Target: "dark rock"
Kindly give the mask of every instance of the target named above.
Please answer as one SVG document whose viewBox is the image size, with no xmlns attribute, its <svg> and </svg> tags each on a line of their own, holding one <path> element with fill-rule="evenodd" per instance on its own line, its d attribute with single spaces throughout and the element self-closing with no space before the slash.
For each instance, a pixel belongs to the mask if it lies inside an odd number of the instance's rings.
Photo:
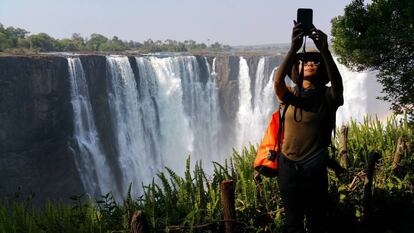
<svg viewBox="0 0 414 233">
<path fill-rule="evenodd" d="M 204 56 L 195 56 L 198 64 L 198 66 L 200 70 L 200 80 L 204 86 L 207 82 L 208 80 L 210 73 L 209 75 L 208 69 L 205 58 Z"/>
<path fill-rule="evenodd" d="M 34 199 L 35 204 L 41 204 L 46 198 L 64 198 L 75 193 L 83 192 L 82 184 L 75 165 L 74 157 L 68 144 L 73 134 L 73 116 L 70 95 L 70 85 L 67 60 L 61 57 L 42 56 L 38 57 L 0 57 L 0 81 L 2 85 L 0 97 L 0 192 L 2 196 L 11 196 L 18 190 L 23 196 L 32 192 L 39 198 Z"/>
</svg>

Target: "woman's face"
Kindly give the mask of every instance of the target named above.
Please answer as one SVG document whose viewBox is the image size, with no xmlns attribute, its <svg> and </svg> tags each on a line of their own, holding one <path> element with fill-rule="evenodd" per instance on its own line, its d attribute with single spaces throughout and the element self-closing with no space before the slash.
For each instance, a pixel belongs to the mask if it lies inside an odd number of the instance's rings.
<svg viewBox="0 0 414 233">
<path fill-rule="evenodd" d="M 311 61 L 302 62 L 300 61 L 298 65 L 299 71 L 300 72 L 302 68 L 303 63 L 304 65 L 304 78 L 309 77 L 317 76 L 319 70 L 320 62 L 309 60 Z"/>
</svg>

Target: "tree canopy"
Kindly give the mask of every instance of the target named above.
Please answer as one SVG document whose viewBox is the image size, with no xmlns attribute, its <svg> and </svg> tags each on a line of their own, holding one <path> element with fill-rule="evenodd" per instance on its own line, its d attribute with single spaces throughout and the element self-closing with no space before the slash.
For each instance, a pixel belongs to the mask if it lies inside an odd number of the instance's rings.
<svg viewBox="0 0 414 233">
<path fill-rule="evenodd" d="M 142 43 L 130 40 L 131 41 L 123 41 L 116 36 L 114 36 L 110 39 L 98 33 L 92 33 L 89 38 L 84 38 L 78 33 L 73 33 L 71 38 L 57 39 L 54 38 L 45 33 L 31 34 L 33 35 L 28 36 L 29 32 L 23 29 L 10 27 L 5 28 L 0 22 L 0 52 L 13 50 L 15 49 L 22 50 L 46 52 L 73 51 L 123 51 L 132 50 L 140 52 L 180 52 L 200 50 L 221 51 L 227 51 L 231 50 L 231 47 L 227 45 L 223 45 L 217 42 L 209 47 L 203 43 L 198 43 L 192 40 L 185 40 L 184 42 L 168 39 L 164 41 L 158 40 L 154 42 L 151 38 Z"/>
<path fill-rule="evenodd" d="M 378 80 L 383 86 L 382 92 L 386 94 L 381 99 L 391 102 L 394 112 L 399 113 L 405 112 L 413 118 L 414 108 L 414 2 L 411 0 L 373 0 L 368 5 L 362 0 L 354 0 L 345 8 L 344 15 L 332 19 L 333 50 L 339 57 L 339 62 L 355 70 L 359 71 L 367 69 L 374 69 L 379 70 Z"/>
</svg>

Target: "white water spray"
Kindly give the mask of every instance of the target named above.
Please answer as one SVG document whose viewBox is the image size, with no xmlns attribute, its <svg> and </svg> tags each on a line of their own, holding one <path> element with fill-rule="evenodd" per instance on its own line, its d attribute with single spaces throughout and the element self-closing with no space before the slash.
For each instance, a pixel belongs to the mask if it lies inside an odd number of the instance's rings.
<svg viewBox="0 0 414 233">
<path fill-rule="evenodd" d="M 236 135 L 237 141 L 236 145 L 237 145 L 236 149 L 240 149 L 245 146 L 250 142 L 254 118 L 253 117 L 252 97 L 251 90 L 249 72 L 249 68 L 246 59 L 240 56 L 239 65 L 239 74 L 238 78 L 239 82 L 239 108 L 237 114 L 236 126 L 237 128 Z M 253 128 L 254 132 L 257 130 Z"/>
<path fill-rule="evenodd" d="M 350 70 L 343 65 L 337 63 L 338 68 L 342 76 L 344 88 L 344 105 L 339 108 L 337 112 L 337 126 L 345 124 L 352 119 L 362 123 L 365 116 L 372 117 L 377 116 L 379 120 L 384 120 L 392 114 L 390 110 L 390 103 L 376 99 L 376 97 L 380 96 L 381 86 L 376 80 L 377 71 L 372 71 L 354 72 Z"/>
<path fill-rule="evenodd" d="M 239 86 L 240 90 L 239 95 L 239 109 L 237 115 L 237 149 L 251 144 L 255 145 L 260 142 L 261 139 L 266 128 L 272 113 L 276 110 L 277 102 L 273 88 L 273 70 L 270 76 L 266 76 L 266 66 L 269 62 L 269 57 L 263 57 L 259 60 L 255 78 L 254 91 L 251 90 L 250 84 L 249 69 L 246 60 L 242 57 L 240 58 L 239 81 Z M 255 94 L 252 97 L 252 91 Z"/>
<path fill-rule="evenodd" d="M 67 58 L 68 62 L 71 87 L 71 102 L 73 107 L 74 117 L 74 136 L 78 146 L 79 153 L 76 157 L 76 162 L 85 190 L 92 195 L 97 195 L 110 192 L 112 191 L 115 195 L 119 194 L 117 190 L 113 184 L 115 183 L 103 152 L 102 148 L 102 144 L 98 135 L 93 117 L 92 107 L 91 105 L 87 83 L 81 62 L 79 58 Z"/>
<path fill-rule="evenodd" d="M 137 85 L 128 58 L 124 56 L 107 56 L 108 71 L 110 76 L 107 80 L 108 88 L 108 100 L 110 108 L 110 114 L 115 134 L 118 164 L 122 173 L 122 189 L 126 191 L 131 183 L 135 194 L 139 189 L 144 178 L 150 176 L 154 175 L 154 172 L 148 164 L 147 157 L 152 155 L 147 154 L 149 145 L 145 145 L 145 138 L 144 129 L 142 125 L 142 114 L 140 114 L 140 107 L 139 98 L 137 90 Z"/>
</svg>

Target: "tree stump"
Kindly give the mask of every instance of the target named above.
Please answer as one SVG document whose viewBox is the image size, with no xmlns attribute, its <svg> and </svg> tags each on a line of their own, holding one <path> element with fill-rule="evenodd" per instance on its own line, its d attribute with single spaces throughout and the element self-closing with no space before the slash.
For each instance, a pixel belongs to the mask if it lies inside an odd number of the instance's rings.
<svg viewBox="0 0 414 233">
<path fill-rule="evenodd" d="M 138 210 L 134 212 L 134 213 L 131 220 L 131 233 L 145 233 L 149 232 L 148 224 L 144 216 L 144 213 L 140 210 Z"/>
<path fill-rule="evenodd" d="M 400 136 L 397 143 L 396 149 L 393 160 L 392 167 L 392 172 L 395 174 L 398 170 L 402 157 L 403 154 L 405 149 L 405 138 L 402 136 Z"/>
<path fill-rule="evenodd" d="M 374 177 L 375 165 L 380 158 L 381 156 L 378 152 L 374 151 L 369 153 L 368 158 L 368 162 L 366 170 L 367 177 L 366 175 L 364 182 L 363 197 L 363 218 L 366 223 L 369 218 L 370 218 L 372 211 L 372 185 Z"/>
<path fill-rule="evenodd" d="M 233 233 L 235 229 L 235 219 L 236 215 L 235 206 L 234 185 L 233 181 L 231 180 L 225 180 L 221 182 L 221 203 L 223 207 L 224 222 L 225 228 L 225 233 Z"/>
<path fill-rule="evenodd" d="M 348 126 L 343 125 L 341 128 L 340 139 L 340 164 L 343 168 L 347 169 L 349 167 L 348 148 L 348 142 L 347 144 L 348 138 L 348 133 L 349 129 Z"/>
</svg>

